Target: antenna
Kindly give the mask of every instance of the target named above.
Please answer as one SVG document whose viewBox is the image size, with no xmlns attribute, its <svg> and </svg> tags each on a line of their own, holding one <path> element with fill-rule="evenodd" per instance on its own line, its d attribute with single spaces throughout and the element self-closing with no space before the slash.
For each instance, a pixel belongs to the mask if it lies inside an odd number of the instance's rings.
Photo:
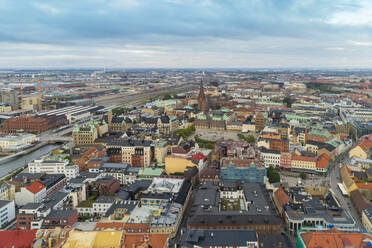
<svg viewBox="0 0 372 248">
<path fill-rule="evenodd" d="M 38 111 L 40 112 L 42 111 L 42 107 L 41 94 L 41 85 L 40 78 L 39 76 L 37 83 L 38 81 Z"/>
</svg>

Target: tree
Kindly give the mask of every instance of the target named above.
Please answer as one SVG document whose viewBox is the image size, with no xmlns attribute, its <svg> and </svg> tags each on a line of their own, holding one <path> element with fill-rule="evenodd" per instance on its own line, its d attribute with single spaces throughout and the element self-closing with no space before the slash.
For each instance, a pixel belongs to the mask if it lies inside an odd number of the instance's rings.
<svg viewBox="0 0 372 248">
<path fill-rule="evenodd" d="M 276 183 L 280 182 L 280 175 L 278 171 L 272 166 L 270 166 L 267 171 L 267 177 L 269 178 L 269 182 L 272 183 Z"/>
<path fill-rule="evenodd" d="M 170 94 L 166 94 L 165 96 L 164 94 L 163 100 L 167 100 L 172 99 L 171 95 Z"/>
<path fill-rule="evenodd" d="M 255 141 L 255 137 L 253 135 L 249 135 L 246 137 L 246 141 L 249 143 L 254 143 Z"/>
<path fill-rule="evenodd" d="M 286 96 L 285 98 L 284 96 L 283 103 L 286 103 L 286 106 L 290 108 L 295 101 L 295 100 L 290 97 L 291 96 Z"/>
<path fill-rule="evenodd" d="M 300 178 L 304 180 L 306 179 L 307 175 L 305 172 L 301 172 L 300 174 Z"/>
</svg>

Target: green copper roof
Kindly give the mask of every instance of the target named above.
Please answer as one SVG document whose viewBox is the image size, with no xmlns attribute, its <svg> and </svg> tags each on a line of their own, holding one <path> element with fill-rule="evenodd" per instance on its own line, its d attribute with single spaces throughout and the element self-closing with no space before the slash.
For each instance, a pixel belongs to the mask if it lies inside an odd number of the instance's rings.
<svg viewBox="0 0 372 248">
<path fill-rule="evenodd" d="M 163 171 L 163 169 L 159 168 L 141 168 L 139 172 L 139 176 L 148 176 L 157 177 L 161 175 Z"/>
</svg>

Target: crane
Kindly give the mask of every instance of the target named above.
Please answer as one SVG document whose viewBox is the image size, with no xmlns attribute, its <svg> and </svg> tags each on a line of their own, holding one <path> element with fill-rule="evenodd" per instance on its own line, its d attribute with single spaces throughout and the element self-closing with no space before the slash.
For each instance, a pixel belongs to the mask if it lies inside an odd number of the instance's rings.
<svg viewBox="0 0 372 248">
<path fill-rule="evenodd" d="M 37 82 L 38 91 L 37 104 L 38 112 L 41 112 L 42 110 L 42 105 L 41 88 L 41 81 L 39 76 L 37 80 L 26 80 L 20 81 L 21 85 L 20 88 L 21 102 L 22 116 L 24 112 L 24 103 L 23 90 L 23 86 L 22 82 Z M 34 75 L 33 76 L 34 78 Z"/>
</svg>

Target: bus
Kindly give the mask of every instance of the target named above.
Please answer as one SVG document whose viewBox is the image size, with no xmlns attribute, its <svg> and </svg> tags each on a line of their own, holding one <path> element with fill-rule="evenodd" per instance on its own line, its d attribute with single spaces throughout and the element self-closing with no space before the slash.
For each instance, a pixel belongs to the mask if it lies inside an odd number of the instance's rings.
<svg viewBox="0 0 372 248">
<path fill-rule="evenodd" d="M 339 183 L 337 184 L 341 192 L 344 196 L 348 196 L 347 192 L 343 184 L 341 183 Z"/>
</svg>

